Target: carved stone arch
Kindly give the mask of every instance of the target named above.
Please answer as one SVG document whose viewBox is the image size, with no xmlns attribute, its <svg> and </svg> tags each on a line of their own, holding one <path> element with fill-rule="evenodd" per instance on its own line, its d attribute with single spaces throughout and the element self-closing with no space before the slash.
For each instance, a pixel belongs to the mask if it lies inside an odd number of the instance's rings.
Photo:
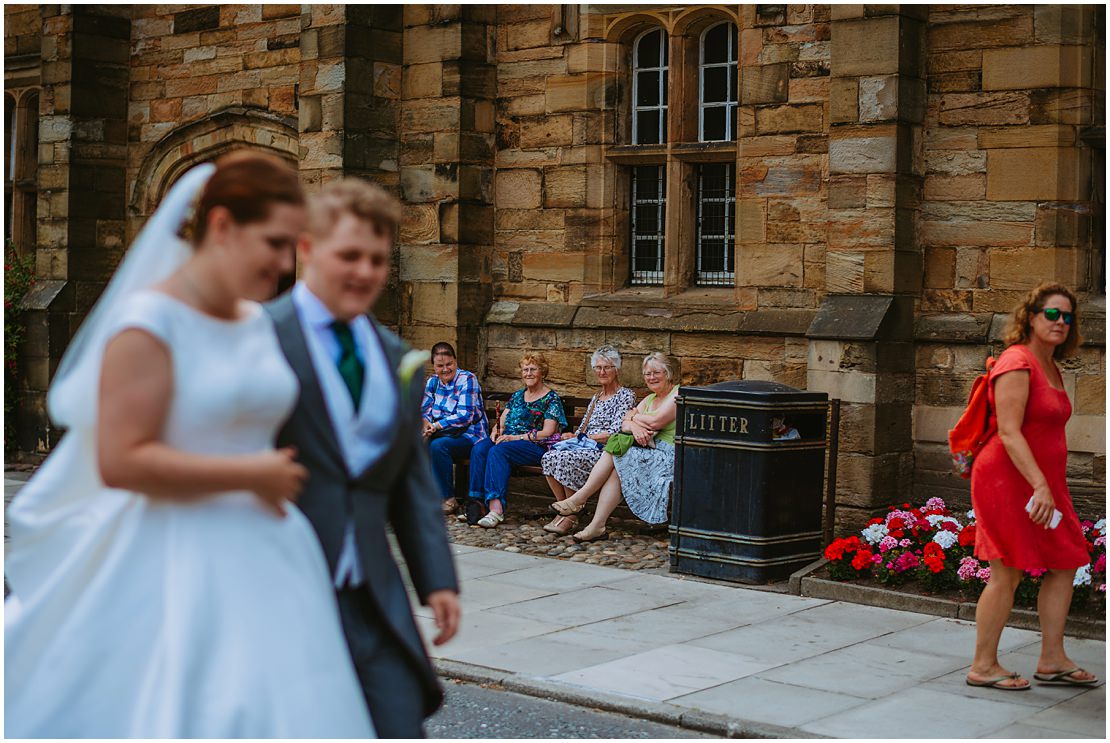
<svg viewBox="0 0 1110 743">
<path fill-rule="evenodd" d="M 17 95 L 16 101 L 18 106 L 25 107 L 30 103 L 32 98 L 38 97 L 40 94 L 40 88 L 36 86 L 33 86 L 16 91 Z M 36 106 L 36 116 L 38 112 Z"/>
<path fill-rule="evenodd" d="M 288 161 L 295 167 L 299 156 L 298 135 L 295 118 L 277 115 L 262 109 L 242 107 L 229 107 L 179 127 L 168 133 L 153 146 L 140 167 L 128 205 L 129 216 L 132 220 L 141 219 L 152 213 L 166 191 L 184 172 L 194 165 L 211 160 L 231 150 L 246 147 L 267 151 Z"/>
<path fill-rule="evenodd" d="M 669 35 L 671 31 L 671 24 L 667 15 L 661 12 L 655 12 L 647 11 L 619 17 L 611 22 L 606 32 L 606 40 L 610 42 L 631 45 L 632 41 L 644 32 L 657 28 L 661 28 Z"/>
<path fill-rule="evenodd" d="M 700 6 L 677 13 L 673 23 L 673 34 L 677 36 L 684 36 L 699 37 L 704 30 L 723 21 L 731 22 L 737 25 L 738 30 L 741 25 L 741 19 L 733 9 L 727 6 Z"/>
</svg>

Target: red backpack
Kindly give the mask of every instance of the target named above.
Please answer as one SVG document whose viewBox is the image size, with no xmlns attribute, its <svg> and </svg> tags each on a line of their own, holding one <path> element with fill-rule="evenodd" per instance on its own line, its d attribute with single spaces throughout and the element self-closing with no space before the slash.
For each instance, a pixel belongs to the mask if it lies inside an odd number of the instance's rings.
<svg viewBox="0 0 1110 743">
<path fill-rule="evenodd" d="M 965 479 L 970 478 L 973 463 L 985 444 L 997 431 L 997 419 L 990 415 L 989 397 L 989 373 L 996 360 L 992 357 L 987 359 L 985 366 L 986 371 L 977 377 L 973 383 L 967 406 L 954 427 L 948 434 L 949 445 L 955 472 Z"/>
</svg>

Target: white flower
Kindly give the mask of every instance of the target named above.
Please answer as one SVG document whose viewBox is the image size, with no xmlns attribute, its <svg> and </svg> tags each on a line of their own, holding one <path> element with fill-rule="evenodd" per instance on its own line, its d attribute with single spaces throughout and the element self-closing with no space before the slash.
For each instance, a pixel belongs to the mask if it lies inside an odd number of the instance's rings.
<svg viewBox="0 0 1110 743">
<path fill-rule="evenodd" d="M 1089 562 L 1087 565 L 1079 568 L 1076 572 L 1073 582 L 1074 587 L 1091 584 L 1091 566 Z"/>
<path fill-rule="evenodd" d="M 969 520 L 974 520 L 975 516 L 974 509 L 970 509 L 972 510 L 967 511 L 966 515 Z"/>
<path fill-rule="evenodd" d="M 934 536 L 932 541 L 936 543 L 946 550 L 952 547 L 958 543 L 958 537 L 957 533 L 946 531 L 939 531 Z"/>
<path fill-rule="evenodd" d="M 872 545 L 878 544 L 887 535 L 888 531 L 887 527 L 883 524 L 872 524 L 861 531 L 861 535 L 865 541 Z"/>
<path fill-rule="evenodd" d="M 1105 533 L 1106 520 L 1103 518 L 1095 522 L 1092 528 L 1097 530 L 1101 533 Z"/>
<path fill-rule="evenodd" d="M 426 350 L 409 350 L 402 358 L 398 368 L 398 376 L 404 389 L 410 384 L 413 376 L 417 370 L 423 368 L 430 357 L 430 352 Z"/>
<path fill-rule="evenodd" d="M 937 515 L 931 515 L 926 517 L 926 519 L 933 528 L 940 528 L 940 524 L 947 522 L 954 524 L 957 529 L 961 529 L 962 525 L 955 519 L 949 516 Z"/>
</svg>

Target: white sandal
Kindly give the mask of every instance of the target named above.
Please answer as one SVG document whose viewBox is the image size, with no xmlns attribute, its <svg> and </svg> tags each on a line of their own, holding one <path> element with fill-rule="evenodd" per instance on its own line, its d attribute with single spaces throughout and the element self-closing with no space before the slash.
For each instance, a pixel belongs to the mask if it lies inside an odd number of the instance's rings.
<svg viewBox="0 0 1110 743">
<path fill-rule="evenodd" d="M 484 528 L 494 528 L 504 521 L 504 517 L 502 514 L 492 511 L 490 511 L 478 521 L 477 525 Z"/>
</svg>

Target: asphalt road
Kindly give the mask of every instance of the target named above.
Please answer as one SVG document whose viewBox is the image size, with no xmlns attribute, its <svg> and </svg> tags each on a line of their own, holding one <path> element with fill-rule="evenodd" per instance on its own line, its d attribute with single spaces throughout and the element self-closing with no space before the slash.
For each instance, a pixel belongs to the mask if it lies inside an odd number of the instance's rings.
<svg viewBox="0 0 1110 743">
<path fill-rule="evenodd" d="M 426 724 L 429 738 L 517 738 L 526 739 L 559 738 L 608 739 L 709 738 L 713 736 L 612 713 L 593 710 L 564 703 L 521 695 L 501 689 L 445 680 L 446 698 L 443 706 Z"/>
</svg>

